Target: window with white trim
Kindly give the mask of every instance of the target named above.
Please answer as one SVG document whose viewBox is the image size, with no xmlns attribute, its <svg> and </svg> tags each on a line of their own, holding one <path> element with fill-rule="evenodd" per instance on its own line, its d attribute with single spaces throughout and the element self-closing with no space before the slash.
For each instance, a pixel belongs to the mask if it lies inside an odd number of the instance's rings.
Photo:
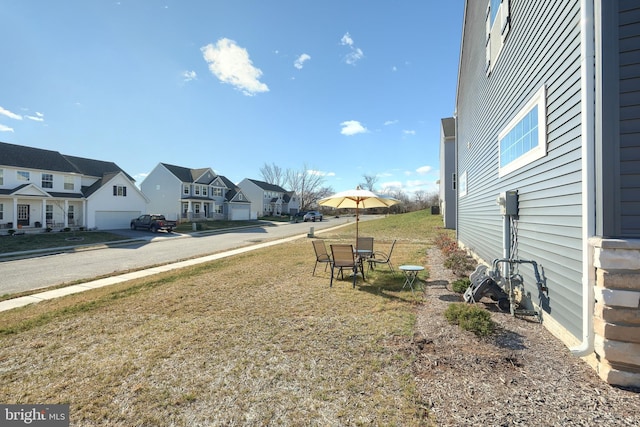
<svg viewBox="0 0 640 427">
<path fill-rule="evenodd" d="M 219 204 L 215 204 L 214 207 L 214 212 L 218 214 L 222 214 L 223 212 L 223 206 Z"/>
<path fill-rule="evenodd" d="M 185 195 L 189 195 L 190 193 L 190 188 L 188 184 L 184 184 L 183 187 L 183 194 Z"/>
<path fill-rule="evenodd" d="M 17 179 L 20 181 L 30 181 L 30 173 L 27 171 L 18 171 L 17 174 Z"/>
<path fill-rule="evenodd" d="M 486 20 L 485 39 L 486 58 L 485 67 L 486 75 L 490 74 L 505 42 L 511 26 L 510 5 L 510 0 L 489 0 L 487 8 L 485 20 Z"/>
<path fill-rule="evenodd" d="M 41 184 L 42 188 L 53 188 L 53 176 L 52 174 L 44 173 L 42 175 L 42 182 Z"/>
<path fill-rule="evenodd" d="M 68 208 L 67 216 L 68 220 L 68 224 L 73 224 L 75 217 L 75 208 L 73 205 L 69 205 Z"/>
<path fill-rule="evenodd" d="M 468 195 L 467 194 L 467 172 L 465 171 L 460 175 L 459 180 L 459 195 L 460 197 Z"/>
<path fill-rule="evenodd" d="M 117 185 L 113 185 L 113 196 L 119 196 L 126 197 L 127 195 L 127 190 L 126 186 Z"/>
<path fill-rule="evenodd" d="M 53 220 L 53 205 L 46 205 L 45 211 L 45 216 L 46 222 L 48 225 L 52 224 Z"/>
<path fill-rule="evenodd" d="M 3 185 L 3 169 L 0 169 L 0 185 Z"/>
<path fill-rule="evenodd" d="M 0 203 L 0 220 L 3 220 L 3 205 L 4 204 Z"/>
<path fill-rule="evenodd" d="M 530 100 L 498 135 L 499 147 L 499 176 L 504 176 L 547 155 L 546 133 L 546 89 L 543 85 Z"/>
<path fill-rule="evenodd" d="M 74 190 L 75 187 L 74 182 L 74 177 L 72 176 L 65 176 L 64 179 L 64 189 L 67 190 Z"/>
<path fill-rule="evenodd" d="M 223 195 L 223 189 L 219 187 L 213 187 L 212 190 L 212 196 L 218 197 L 222 197 Z"/>
<path fill-rule="evenodd" d="M 200 185 L 194 185 L 194 195 L 198 196 L 200 195 L 200 191 L 201 187 Z"/>
</svg>

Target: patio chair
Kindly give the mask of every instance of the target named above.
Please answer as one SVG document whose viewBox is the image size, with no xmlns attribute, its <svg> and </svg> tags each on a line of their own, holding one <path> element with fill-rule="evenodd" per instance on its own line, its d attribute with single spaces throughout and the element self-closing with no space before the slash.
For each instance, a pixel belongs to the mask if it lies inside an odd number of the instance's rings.
<svg viewBox="0 0 640 427">
<path fill-rule="evenodd" d="M 367 261 L 370 269 L 374 269 L 377 264 L 386 264 L 389 268 L 392 273 L 395 274 L 395 270 L 391 261 L 391 257 L 397 240 L 394 240 L 388 253 L 383 252 L 379 251 L 374 253 Z"/>
<path fill-rule="evenodd" d="M 365 281 L 364 273 L 361 262 L 355 257 L 354 252 L 353 245 L 341 244 L 335 244 L 330 246 L 332 255 L 330 288 L 334 279 L 335 269 L 338 269 L 343 279 L 344 279 L 344 268 L 351 270 L 353 274 L 353 285 L 354 289 L 357 277 L 358 270 L 359 268 L 363 278 Z"/>
<path fill-rule="evenodd" d="M 374 252 L 373 248 L 374 244 L 374 237 L 357 237 L 357 243 L 356 248 L 358 252 L 358 255 L 363 257 L 367 259 L 373 256 Z"/>
<path fill-rule="evenodd" d="M 322 240 L 314 240 L 312 242 L 316 257 L 316 259 L 312 275 L 315 275 L 316 268 L 318 263 L 325 263 L 325 273 L 328 264 L 331 264 L 332 260 L 328 252 L 327 253 L 325 242 Z"/>
</svg>

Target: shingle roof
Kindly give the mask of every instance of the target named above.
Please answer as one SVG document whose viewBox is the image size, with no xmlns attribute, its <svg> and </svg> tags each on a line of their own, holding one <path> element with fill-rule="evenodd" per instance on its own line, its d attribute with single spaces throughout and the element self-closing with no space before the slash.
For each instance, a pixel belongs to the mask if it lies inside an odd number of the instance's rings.
<svg viewBox="0 0 640 427">
<path fill-rule="evenodd" d="M 204 168 L 192 169 L 175 165 L 165 163 L 161 163 L 164 167 L 172 173 L 182 182 L 186 182 L 190 183 L 194 182 L 203 175 L 207 171 L 211 168 Z"/>
<path fill-rule="evenodd" d="M 63 155 L 56 151 L 42 149 L 0 142 L 0 165 L 6 166 L 45 170 L 49 171 L 73 173 L 78 171 Z"/>
<path fill-rule="evenodd" d="M 271 191 L 286 193 L 286 190 L 285 190 L 281 187 L 277 185 L 268 183 L 267 182 L 251 179 L 247 179 L 252 182 L 262 189 L 264 190 Z"/>
<path fill-rule="evenodd" d="M 131 180 L 136 181 L 114 163 L 110 162 L 65 155 L 55 151 L 24 146 L 0 142 L 0 165 L 15 167 L 19 167 L 67 173 L 77 173 L 89 176 L 100 177 L 107 173 L 122 172 Z"/>
</svg>

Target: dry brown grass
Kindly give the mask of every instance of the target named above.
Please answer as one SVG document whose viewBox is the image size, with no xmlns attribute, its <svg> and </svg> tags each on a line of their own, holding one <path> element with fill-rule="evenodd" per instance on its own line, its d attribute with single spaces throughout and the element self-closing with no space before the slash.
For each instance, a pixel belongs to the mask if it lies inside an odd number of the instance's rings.
<svg viewBox="0 0 640 427">
<path fill-rule="evenodd" d="M 312 276 L 314 254 L 309 240 L 303 239 L 211 263 L 44 303 L 0 314 L 0 403 L 70 403 L 72 425 L 138 426 L 255 425 L 426 425 L 428 416 L 417 394 L 412 371 L 414 355 L 410 348 L 417 305 L 424 303 L 419 295 L 400 289 L 403 279 L 379 268 L 354 290 L 349 280 L 338 280 L 331 289 L 323 266 Z M 417 237 L 414 230 L 412 236 L 401 239 L 396 248 L 395 261 L 425 265 L 425 251 L 430 244 L 430 236 Z M 377 249 L 388 247 L 393 232 L 382 228 L 378 236 L 371 225 L 360 228 L 377 238 Z M 354 237 L 348 228 L 321 237 L 331 243 Z M 396 236 L 406 233 L 396 229 Z"/>
</svg>

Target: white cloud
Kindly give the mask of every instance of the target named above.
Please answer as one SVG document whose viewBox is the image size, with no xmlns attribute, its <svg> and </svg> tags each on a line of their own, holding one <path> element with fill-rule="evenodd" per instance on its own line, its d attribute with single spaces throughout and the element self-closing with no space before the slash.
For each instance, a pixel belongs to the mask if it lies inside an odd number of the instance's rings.
<svg viewBox="0 0 640 427">
<path fill-rule="evenodd" d="M 311 59 L 311 56 L 305 53 L 301 55 L 295 60 L 294 65 L 297 69 L 302 69 L 303 67 L 304 62 Z"/>
<path fill-rule="evenodd" d="M 43 122 L 44 120 L 43 114 L 37 112 L 35 116 L 27 115 L 25 116 L 26 118 L 34 121 Z"/>
<path fill-rule="evenodd" d="M 14 132 L 14 129 L 5 125 L 1 124 L 0 125 L 0 132 Z"/>
<path fill-rule="evenodd" d="M 403 130 L 403 134 L 408 135 L 414 135 L 416 134 L 415 130 Z"/>
<path fill-rule="evenodd" d="M 361 49 L 354 46 L 354 42 L 350 34 L 347 32 L 342 36 L 341 41 L 341 45 L 350 47 L 350 51 L 345 57 L 345 62 L 350 65 L 354 65 L 358 61 L 364 57 L 364 53 Z"/>
<path fill-rule="evenodd" d="M 0 106 L 0 115 L 3 115 L 9 118 L 17 120 L 22 120 L 23 118 L 22 116 L 5 109 L 4 108 Z"/>
<path fill-rule="evenodd" d="M 325 176 L 331 177 L 335 176 L 335 173 L 333 172 L 327 172 L 316 170 L 310 169 L 306 171 L 311 175 L 318 176 L 326 177 Z"/>
<path fill-rule="evenodd" d="M 397 67 L 396 66 L 392 66 L 392 71 L 395 72 L 397 71 Z"/>
<path fill-rule="evenodd" d="M 416 171 L 418 174 L 423 175 L 428 173 L 432 171 L 432 167 L 430 166 L 422 166 L 418 168 L 417 167 Z"/>
<path fill-rule="evenodd" d="M 349 120 L 341 123 L 342 129 L 341 134 L 349 136 L 361 133 L 365 133 L 369 131 L 358 121 L 353 120 Z"/>
<path fill-rule="evenodd" d="M 197 73 L 194 71 L 183 71 L 182 74 L 183 80 L 186 82 L 190 81 L 198 79 L 197 78 Z"/>
<path fill-rule="evenodd" d="M 398 120 L 388 120 L 384 122 L 385 127 L 386 126 L 393 125 L 398 123 Z"/>
<path fill-rule="evenodd" d="M 353 40 L 348 32 L 341 38 L 341 44 L 344 45 L 352 46 L 353 44 Z"/>
<path fill-rule="evenodd" d="M 214 76 L 224 83 L 230 84 L 243 92 L 246 96 L 252 96 L 257 93 L 270 91 L 268 86 L 259 80 L 263 73 L 259 68 L 254 67 L 252 62 L 246 49 L 237 45 L 235 41 L 226 38 L 222 38 L 217 41 L 215 45 L 209 44 L 201 48 L 203 57 L 208 64 L 210 70 Z"/>
</svg>

